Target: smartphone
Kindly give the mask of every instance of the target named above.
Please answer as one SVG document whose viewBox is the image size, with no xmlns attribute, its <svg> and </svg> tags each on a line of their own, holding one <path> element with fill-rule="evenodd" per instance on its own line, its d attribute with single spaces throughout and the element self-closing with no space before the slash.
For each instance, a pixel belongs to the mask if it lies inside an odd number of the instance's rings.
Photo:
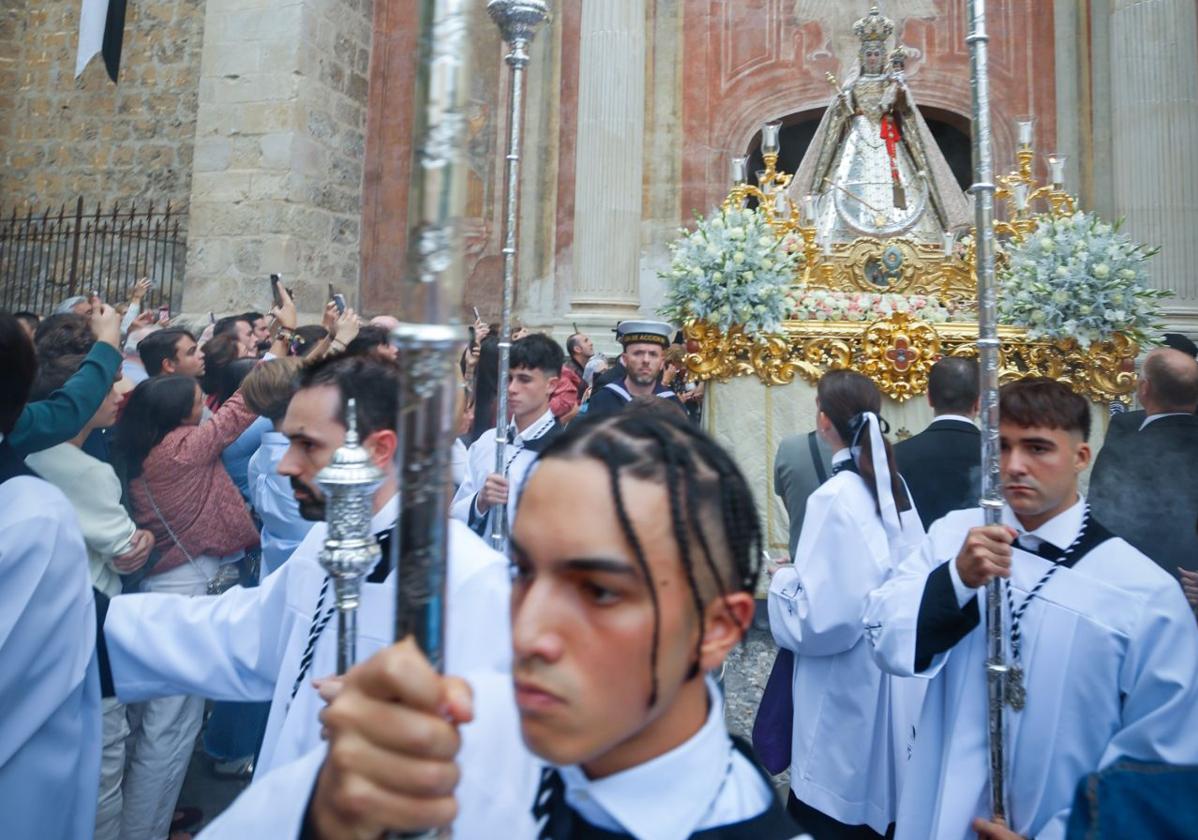
<svg viewBox="0 0 1198 840">
<path fill-rule="evenodd" d="M 339 315 L 343 315 L 346 310 L 346 301 L 344 295 L 340 294 L 333 294 L 331 298 L 338 311 Z"/>
<path fill-rule="evenodd" d="M 479 311 L 476 306 L 473 307 L 473 312 L 475 316 L 475 323 L 481 322 L 481 317 Z"/>
<path fill-rule="evenodd" d="M 168 306 L 164 305 L 159 307 L 157 314 L 157 318 L 158 322 L 163 322 L 169 320 L 170 316 L 170 311 Z M 210 318 L 212 317 L 212 313 L 210 313 Z"/>
<path fill-rule="evenodd" d="M 270 277 L 271 288 L 274 306 L 278 307 L 282 307 L 282 298 L 279 291 L 279 287 L 282 281 L 281 275 L 273 272 Z"/>
<path fill-rule="evenodd" d="M 215 325 L 216 321 L 214 313 L 211 310 L 209 313 L 209 323 L 213 325 Z"/>
</svg>

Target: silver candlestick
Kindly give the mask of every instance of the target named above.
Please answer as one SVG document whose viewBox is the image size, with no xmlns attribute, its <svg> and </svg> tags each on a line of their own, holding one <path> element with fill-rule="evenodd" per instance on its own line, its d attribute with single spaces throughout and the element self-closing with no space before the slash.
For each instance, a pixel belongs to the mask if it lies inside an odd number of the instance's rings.
<svg viewBox="0 0 1198 840">
<path fill-rule="evenodd" d="M 510 370 L 511 318 L 515 284 L 518 273 L 518 234 L 520 195 L 520 167 L 523 126 L 524 75 L 530 59 L 527 49 L 535 36 L 536 30 L 549 14 L 547 0 L 490 0 L 486 8 L 510 48 L 505 60 L 509 66 L 508 135 L 505 194 L 506 213 L 504 223 L 504 268 L 499 348 L 499 372 L 497 388 L 497 413 L 495 472 L 506 477 L 505 451 L 510 431 L 508 415 L 508 387 Z M 508 526 L 507 505 L 495 505 L 490 517 L 492 547 L 501 551 L 506 547 Z"/>
<path fill-rule="evenodd" d="M 380 560 L 380 550 L 371 526 L 374 494 L 385 475 L 372 461 L 367 450 L 360 445 L 356 416 L 356 401 L 350 398 L 346 410 L 346 434 L 344 444 L 336 450 L 331 462 L 315 476 L 326 499 L 327 533 L 319 559 L 320 564 L 333 581 L 338 620 L 337 641 L 337 674 L 343 674 L 355 663 L 357 634 L 356 620 L 363 580 Z"/>
<path fill-rule="evenodd" d="M 971 55 L 974 183 L 971 190 L 975 198 L 976 223 L 976 266 L 979 302 L 979 352 L 981 407 L 981 501 L 986 525 L 1001 523 L 1002 505 L 999 436 L 999 381 L 998 376 L 1000 343 L 997 334 L 997 287 L 995 273 L 994 212 L 995 183 L 993 170 L 985 0 L 968 0 L 969 32 L 967 39 Z M 1009 666 L 1006 662 L 1003 601 L 1000 579 L 995 579 L 986 585 L 988 721 L 991 808 L 994 819 L 1009 824 L 1005 785 L 1007 770 L 1005 712 Z"/>
<path fill-rule="evenodd" d="M 424 300 L 423 323 L 403 324 L 390 337 L 399 350 L 400 385 L 396 464 L 400 488 L 400 512 L 395 534 L 397 566 L 396 640 L 411 637 L 438 672 L 445 664 L 446 581 L 448 558 L 448 508 L 452 484 L 450 454 L 454 436 L 453 409 L 458 391 L 453 374 L 455 358 L 465 340 L 465 330 L 451 321 L 461 306 L 464 275 L 460 223 L 465 201 L 466 101 L 469 71 L 467 64 L 470 14 L 468 0 L 419 0 L 419 43 L 412 140 L 413 160 L 408 225 L 410 265 L 404 279 L 404 296 Z M 439 831 L 401 836 L 428 838 L 445 836 Z"/>
</svg>

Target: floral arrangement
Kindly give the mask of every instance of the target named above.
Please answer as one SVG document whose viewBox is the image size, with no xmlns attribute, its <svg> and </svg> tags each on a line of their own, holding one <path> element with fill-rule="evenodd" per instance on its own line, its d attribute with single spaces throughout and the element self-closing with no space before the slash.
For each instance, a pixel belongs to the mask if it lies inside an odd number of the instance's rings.
<svg viewBox="0 0 1198 840">
<path fill-rule="evenodd" d="M 671 245 L 672 259 L 670 268 L 660 275 L 666 285 L 666 298 L 660 314 L 676 324 L 698 319 L 726 331 L 739 324 L 748 335 L 778 332 L 789 308 L 788 289 L 794 279 L 797 262 L 796 252 L 786 248 L 764 216 L 755 210 L 732 208 L 719 210 L 708 217 L 699 219 L 695 231 L 682 231 L 681 237 Z"/>
<path fill-rule="evenodd" d="M 790 291 L 790 320 L 803 320 L 865 322 L 884 318 L 896 313 L 906 313 L 930 323 L 942 323 L 973 318 L 971 313 L 954 311 L 933 296 L 884 293 L 831 291 L 820 289 L 795 288 Z"/>
<path fill-rule="evenodd" d="M 1172 293 L 1148 287 L 1146 261 L 1157 253 L 1120 234 L 1118 228 L 1080 211 L 1071 217 L 1042 218 L 1035 232 L 1007 249 L 1011 263 L 1004 273 L 998 304 L 1000 322 L 1027 327 L 1029 339 L 1075 339 L 1084 350 L 1121 332 L 1141 344 L 1152 343 L 1160 329 L 1158 301 Z"/>
</svg>

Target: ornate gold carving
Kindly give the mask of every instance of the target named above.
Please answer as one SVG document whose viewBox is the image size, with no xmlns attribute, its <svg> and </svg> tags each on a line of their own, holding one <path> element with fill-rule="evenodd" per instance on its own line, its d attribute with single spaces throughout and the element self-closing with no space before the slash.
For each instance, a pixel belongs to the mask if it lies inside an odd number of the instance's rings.
<svg viewBox="0 0 1198 840">
<path fill-rule="evenodd" d="M 827 370 L 850 368 L 870 377 L 885 395 L 900 402 L 926 393 L 929 367 L 943 355 L 976 357 L 977 326 L 969 323 L 930 324 L 897 314 L 870 323 L 787 321 L 784 334 L 751 338 L 738 327 L 726 333 L 703 323 L 691 322 L 685 328 L 690 352 L 686 359 L 689 370 L 700 379 L 724 381 L 736 376 L 755 375 L 766 385 L 786 385 L 799 376 L 814 385 Z M 1028 341 L 1023 328 L 1000 327 L 1000 382 L 1043 376 L 1063 381 L 1095 402 L 1129 401 L 1135 386 L 1134 360 L 1140 348 L 1124 335 L 1082 351 L 1075 341 Z"/>
</svg>

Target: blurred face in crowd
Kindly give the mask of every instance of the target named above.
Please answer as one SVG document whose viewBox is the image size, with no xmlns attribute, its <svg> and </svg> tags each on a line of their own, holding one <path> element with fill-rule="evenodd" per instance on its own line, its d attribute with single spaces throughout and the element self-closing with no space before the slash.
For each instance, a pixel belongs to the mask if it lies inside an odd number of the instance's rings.
<svg viewBox="0 0 1198 840">
<path fill-rule="evenodd" d="M 196 341 L 189 336 L 185 335 L 179 338 L 175 346 L 175 358 L 163 360 L 163 374 L 180 374 L 198 378 L 203 375 L 205 368 L 203 353 Z"/>
<path fill-rule="evenodd" d="M 522 427 L 536 420 L 548 410 L 548 402 L 560 377 L 547 375 L 543 370 L 527 368 L 511 368 L 508 391 L 509 408 L 518 425 Z"/>
<path fill-rule="evenodd" d="M 266 317 L 260 317 L 253 322 L 251 326 L 251 332 L 255 347 L 264 342 L 269 342 L 269 326 Z"/>
<path fill-rule="evenodd" d="M 71 308 L 71 313 L 82 316 L 90 316 L 92 308 L 91 303 L 85 299 L 74 304 Z"/>
<path fill-rule="evenodd" d="M 1077 501 L 1077 478 L 1090 462 L 1091 451 L 1080 432 L 1040 427 L 1027 428 L 1003 421 L 1000 425 L 1001 475 L 1005 499 L 1026 529 L 1033 530 L 1067 509 Z"/>
<path fill-rule="evenodd" d="M 585 365 L 586 361 L 592 358 L 594 354 L 594 350 L 593 343 L 590 337 L 584 334 L 578 334 L 573 337 L 573 354 L 575 358 Z"/>
<path fill-rule="evenodd" d="M 643 343 L 635 343 L 627 346 L 622 356 L 623 363 L 628 373 L 628 379 L 635 384 L 642 387 L 651 385 L 656 382 L 662 370 L 664 357 L 664 349 L 657 344 Z"/>
<path fill-rule="evenodd" d="M 650 707 L 655 613 L 652 592 L 617 517 L 608 468 L 596 459 L 554 459 L 543 461 L 531 475 L 523 492 L 511 539 L 513 574 L 512 605 L 513 678 L 524 741 L 535 754 L 556 764 L 582 764 L 592 778 L 601 778 L 659 755 L 693 735 L 694 722 L 705 719 L 707 704 L 705 681 L 692 677 L 699 633 L 704 635 L 698 666 L 700 673 L 717 668 L 740 637 L 754 605 L 747 592 L 709 599 L 701 616 L 696 610 L 672 530 L 667 491 L 663 484 L 622 476 L 623 505 L 645 553 L 646 565 L 658 598 L 657 701 Z M 578 521 L 577 498 L 588 498 L 588 516 Z"/>
<path fill-rule="evenodd" d="M 255 357 L 257 353 L 257 343 L 252 326 L 248 322 L 241 320 L 235 321 L 235 333 L 239 346 L 239 358 Z"/>
<path fill-rule="evenodd" d="M 290 445 L 278 467 L 278 472 L 289 478 L 302 516 L 309 521 L 323 521 L 326 516 L 325 499 L 316 480 L 317 473 L 331 462 L 334 452 L 344 442 L 346 429 L 339 417 L 341 406 L 341 389 L 331 385 L 319 385 L 298 390 L 292 398 L 283 421 L 281 431 L 289 439 Z M 379 430 L 366 436 L 362 444 L 370 453 L 375 464 L 389 474 L 393 472 L 392 461 L 395 451 L 395 431 Z"/>
</svg>

